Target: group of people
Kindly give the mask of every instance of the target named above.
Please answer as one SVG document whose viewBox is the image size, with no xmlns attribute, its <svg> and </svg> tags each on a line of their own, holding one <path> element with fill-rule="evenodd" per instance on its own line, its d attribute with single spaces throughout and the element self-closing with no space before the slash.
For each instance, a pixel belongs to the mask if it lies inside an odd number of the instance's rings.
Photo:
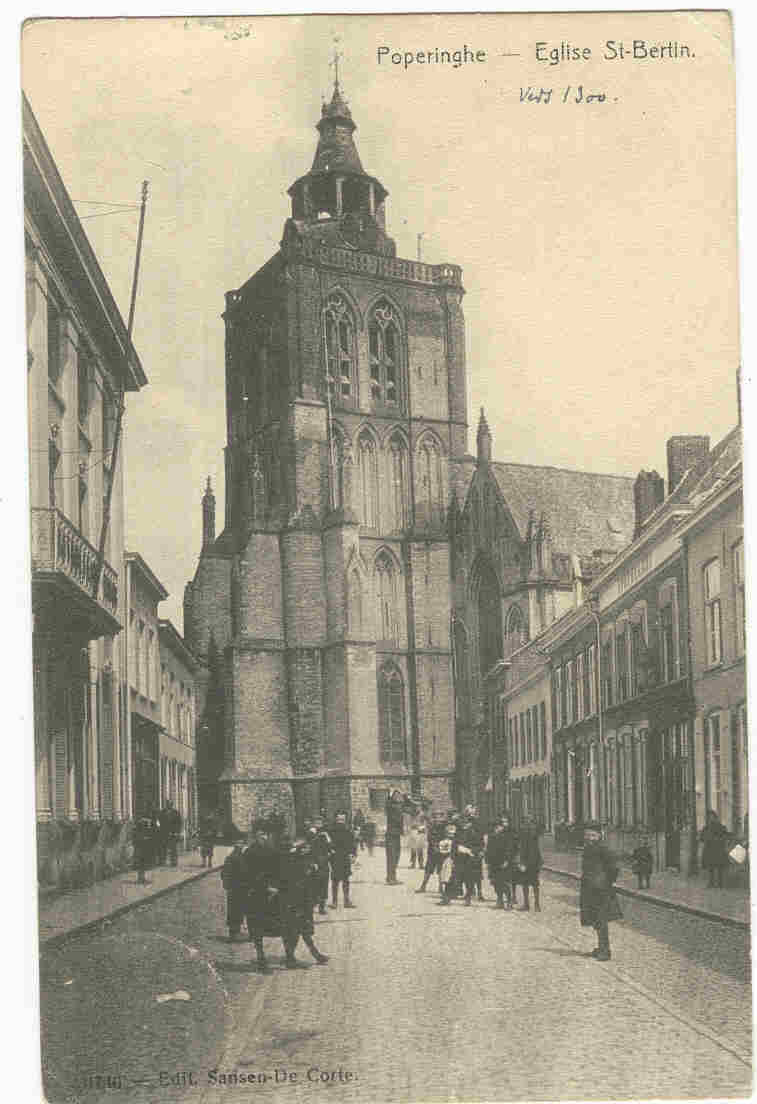
<svg viewBox="0 0 757 1104">
<path fill-rule="evenodd" d="M 139 817 L 135 824 L 133 841 L 134 849 L 134 864 L 137 871 L 138 884 L 146 884 L 146 870 L 163 865 L 168 861 L 173 866 L 178 866 L 178 847 L 184 821 L 170 798 L 162 809 L 154 809 L 150 815 Z"/>
<path fill-rule="evenodd" d="M 448 906 L 455 897 L 461 896 L 468 907 L 474 898 L 483 901 L 483 868 L 485 862 L 496 897 L 496 908 L 511 910 L 517 902 L 516 886 L 522 887 L 522 909 L 528 911 L 530 907 L 530 891 L 533 890 L 534 908 L 540 910 L 539 875 L 542 859 L 536 826 L 532 821 L 525 821 L 518 832 L 513 829 L 508 814 L 500 815 L 486 834 L 475 807 L 468 805 L 462 813 L 434 814 L 425 825 L 413 824 L 411 828 L 411 859 L 411 867 L 422 862 L 423 849 L 418 845 L 425 836 L 425 859 L 423 880 L 416 893 L 424 893 L 432 874 L 437 876 L 440 894 L 439 905 Z"/>
<path fill-rule="evenodd" d="M 328 956 L 319 951 L 314 942 L 314 908 L 324 915 L 331 883 L 331 908 L 337 909 L 340 885 L 344 908 L 354 908 L 350 895 L 351 864 L 357 853 L 357 837 L 348 824 L 346 812 L 338 812 L 332 825 L 327 827 L 323 816 L 304 821 L 304 832 L 292 840 L 281 825 L 272 825 L 268 820 L 255 823 L 249 845 L 239 841 L 225 860 L 222 870 L 222 878 L 227 897 L 227 924 L 231 941 L 241 934 L 242 923 L 246 922 L 247 938 L 255 944 L 258 967 L 263 971 L 268 969 L 263 942 L 265 937 L 281 937 L 284 946 L 287 969 L 299 965 L 295 952 L 301 936 L 317 964 L 326 964 Z"/>
</svg>

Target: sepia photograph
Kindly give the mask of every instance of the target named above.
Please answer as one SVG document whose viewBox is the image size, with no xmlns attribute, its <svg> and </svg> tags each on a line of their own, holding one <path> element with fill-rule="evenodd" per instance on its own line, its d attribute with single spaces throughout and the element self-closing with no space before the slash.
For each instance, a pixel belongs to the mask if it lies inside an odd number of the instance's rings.
<svg viewBox="0 0 757 1104">
<path fill-rule="evenodd" d="M 22 828 L 34 839 L 42 1091 L 50 1104 L 351 1101 L 355 1104 L 749 1098 L 752 1092 L 749 791 L 738 225 L 737 94 L 732 13 L 696 11 L 28 18 L 20 32 L 28 454 L 30 759 L 36 808 Z"/>
</svg>

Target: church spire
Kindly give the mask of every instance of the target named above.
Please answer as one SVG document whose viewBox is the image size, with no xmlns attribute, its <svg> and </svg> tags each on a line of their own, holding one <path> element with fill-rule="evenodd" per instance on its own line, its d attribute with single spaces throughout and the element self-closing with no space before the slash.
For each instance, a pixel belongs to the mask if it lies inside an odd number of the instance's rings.
<svg viewBox="0 0 757 1104">
<path fill-rule="evenodd" d="M 203 538 L 203 549 L 208 547 L 215 541 L 215 497 L 212 490 L 210 475 L 208 476 L 206 488 L 202 500 Z"/>
<path fill-rule="evenodd" d="M 485 415 L 483 406 L 481 407 L 479 423 L 477 433 L 477 458 L 479 464 L 485 464 L 491 462 L 492 444 L 492 439 L 490 430 Z"/>
</svg>

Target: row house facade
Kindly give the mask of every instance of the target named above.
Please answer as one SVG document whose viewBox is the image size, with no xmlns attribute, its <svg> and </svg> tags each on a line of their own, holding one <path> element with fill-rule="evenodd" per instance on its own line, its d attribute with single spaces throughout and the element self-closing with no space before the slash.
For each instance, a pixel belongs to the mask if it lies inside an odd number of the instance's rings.
<svg viewBox="0 0 757 1104">
<path fill-rule="evenodd" d="M 707 437 L 673 437 L 668 443 L 668 491 L 657 472 L 640 472 L 635 484 L 636 530 L 634 539 L 593 582 L 585 602 L 545 632 L 538 643 L 550 658 L 553 735 L 553 812 L 558 835 L 593 819 L 603 822 L 610 844 L 622 852 L 631 851 L 642 835 L 650 838 L 657 868 L 697 869 L 698 835 L 708 808 L 715 808 L 729 829 L 743 823 L 746 806 L 746 733 L 743 654 L 738 655 L 737 611 L 743 608 L 743 568 L 740 516 L 735 505 L 720 533 L 704 536 L 710 514 L 700 501 L 722 485 L 723 471 L 731 471 L 740 456 L 740 434 L 735 432 L 710 451 Z M 730 619 L 722 617 L 721 576 L 734 594 Z M 733 650 L 725 660 L 723 622 L 733 638 Z M 718 697 L 706 676 L 729 683 Z M 720 574 L 721 548 L 727 549 L 728 566 Z"/>
<path fill-rule="evenodd" d="M 139 390 L 147 381 L 121 316 L 29 104 L 23 99 L 23 125 L 30 476 L 36 792 L 41 864 L 45 863 L 55 822 L 122 821 L 131 814 L 129 753 L 120 700 L 121 641 L 119 635 L 126 619 L 123 548 L 124 512 L 122 452 L 112 467 L 117 411 L 127 392 Z M 104 499 L 111 479 L 113 484 L 110 523 L 103 536 Z"/>
<path fill-rule="evenodd" d="M 181 635 L 169 619 L 161 619 L 158 624 L 160 652 L 160 704 L 161 726 L 159 744 L 159 797 L 161 808 L 170 799 L 181 815 L 186 835 L 197 826 L 198 818 L 197 769 L 197 717 L 195 681 L 197 662 Z"/>
<path fill-rule="evenodd" d="M 126 658 L 125 686 L 128 711 L 125 721 L 131 753 L 131 789 L 134 816 L 147 816 L 171 799 L 190 827 L 197 821 L 195 659 L 172 623 L 160 617 L 158 605 L 169 596 L 167 590 L 138 553 L 128 552 L 125 556 L 126 579 L 129 604 L 128 617 L 123 633 L 123 651 Z"/>
</svg>

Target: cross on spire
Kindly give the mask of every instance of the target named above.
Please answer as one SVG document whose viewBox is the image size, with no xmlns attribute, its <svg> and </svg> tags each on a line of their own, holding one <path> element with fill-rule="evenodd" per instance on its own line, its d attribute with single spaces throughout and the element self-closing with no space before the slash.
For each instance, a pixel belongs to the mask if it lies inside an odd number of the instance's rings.
<svg viewBox="0 0 757 1104">
<path fill-rule="evenodd" d="M 329 64 L 334 67 L 335 74 L 335 78 L 334 82 L 335 90 L 339 90 L 339 61 L 344 55 L 338 50 L 339 36 L 334 36 L 334 54 L 333 59 Z"/>
</svg>

